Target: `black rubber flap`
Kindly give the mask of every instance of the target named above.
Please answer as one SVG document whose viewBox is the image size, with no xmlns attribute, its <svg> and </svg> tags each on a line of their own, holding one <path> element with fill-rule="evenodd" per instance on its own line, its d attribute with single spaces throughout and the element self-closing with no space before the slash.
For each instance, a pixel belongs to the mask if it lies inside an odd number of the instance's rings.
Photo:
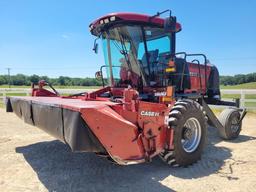
<svg viewBox="0 0 256 192">
<path fill-rule="evenodd" d="M 12 106 L 11 103 L 10 98 L 7 97 L 6 100 L 6 112 L 13 112 Z"/>
<path fill-rule="evenodd" d="M 18 99 L 20 98 L 8 98 L 9 102 L 8 100 L 7 103 L 11 103 L 11 107 L 15 114 L 19 117 L 23 119 L 24 119 L 25 123 L 27 123 L 31 125 L 34 125 L 32 110 L 32 106 L 31 101 L 23 100 Z"/>
<path fill-rule="evenodd" d="M 53 136 L 58 139 L 62 141 L 64 141 L 63 132 L 62 110 L 59 106 L 55 106 L 37 103 L 33 103 L 32 105 L 33 117 L 35 126 L 36 126 Z"/>
<path fill-rule="evenodd" d="M 104 152 L 105 150 L 102 146 L 101 144 L 96 137 L 82 118 L 80 113 L 66 109 L 63 109 L 64 130 L 65 140 L 69 145 L 71 147 L 72 151 L 81 151 L 100 152 Z"/>
<path fill-rule="evenodd" d="M 11 97 L 12 98 L 7 98 L 9 103 L 9 108 L 13 110 L 16 115 L 24 120 L 25 122 L 38 127 L 54 137 L 68 144 L 73 151 L 80 152 L 100 152 L 104 153 L 106 152 L 104 148 L 97 138 L 93 133 L 81 116 L 80 112 L 73 111 L 68 109 L 64 109 L 57 105 L 47 105 L 49 104 L 35 102 L 19 98 Z"/>
</svg>

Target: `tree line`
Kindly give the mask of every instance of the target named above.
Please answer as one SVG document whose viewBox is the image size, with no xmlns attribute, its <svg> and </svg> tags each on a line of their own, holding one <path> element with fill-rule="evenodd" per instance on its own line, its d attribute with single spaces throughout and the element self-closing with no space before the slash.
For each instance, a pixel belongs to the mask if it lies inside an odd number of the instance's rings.
<svg viewBox="0 0 256 192">
<path fill-rule="evenodd" d="M 11 85 L 27 85 L 27 86 L 31 85 L 31 83 L 37 84 L 39 80 L 44 80 L 52 84 L 52 85 L 71 86 L 101 86 L 102 84 L 101 80 L 96 79 L 87 77 L 88 78 L 73 78 L 65 76 L 61 76 L 57 78 L 51 78 L 47 76 L 43 76 L 33 75 L 29 76 L 22 74 L 16 74 L 18 75 L 14 75 L 10 76 L 10 79 Z M 0 75 L 0 85 L 5 85 L 9 83 L 9 76 L 7 75 Z"/>
<path fill-rule="evenodd" d="M 256 82 L 256 73 L 250 73 L 248 74 L 239 74 L 232 76 L 220 76 L 220 84 L 225 85 L 234 85 L 241 84 L 245 83 Z"/>
<path fill-rule="evenodd" d="M 102 84 L 101 80 L 96 79 L 87 77 L 88 78 L 73 78 L 65 76 L 61 76 L 57 78 L 50 78 L 47 76 L 43 76 L 33 75 L 29 76 L 21 74 L 16 74 L 18 75 L 14 75 L 10 76 L 10 79 L 11 85 L 25 85 L 30 86 L 32 82 L 33 83 L 37 84 L 39 80 L 45 80 L 53 85 L 70 86 L 101 86 Z M 220 84 L 225 85 L 233 85 L 252 82 L 256 82 L 256 73 L 252 73 L 248 74 L 240 74 L 232 76 L 220 76 Z M 9 76 L 7 75 L 0 75 L 0 85 L 5 85 L 9 83 Z"/>
</svg>

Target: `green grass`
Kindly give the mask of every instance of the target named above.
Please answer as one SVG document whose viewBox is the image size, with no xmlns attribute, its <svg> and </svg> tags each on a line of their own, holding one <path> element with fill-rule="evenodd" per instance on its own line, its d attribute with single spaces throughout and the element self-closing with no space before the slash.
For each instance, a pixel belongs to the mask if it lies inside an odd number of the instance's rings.
<svg viewBox="0 0 256 192">
<path fill-rule="evenodd" d="M 223 100 L 227 99 L 240 98 L 240 95 L 232 94 L 223 94 L 222 97 Z M 245 102 L 245 107 L 256 107 L 256 102 Z M 256 95 L 245 95 L 245 98 L 248 99 L 256 99 Z"/>
<path fill-rule="evenodd" d="M 31 88 L 31 86 L 27 86 L 23 85 L 21 86 L 17 86 L 11 85 L 11 88 Z M 9 88 L 9 85 L 0 85 L 0 88 Z"/>
<path fill-rule="evenodd" d="M 27 94 L 25 93 L 6 93 L 6 96 L 27 96 Z"/>
<path fill-rule="evenodd" d="M 256 82 L 249 82 L 251 83 L 247 83 L 236 85 L 230 85 L 226 86 L 222 85 L 220 86 L 222 90 L 223 89 L 256 89 Z"/>
<path fill-rule="evenodd" d="M 239 98 L 242 96 L 239 94 L 222 94 L 222 98 L 231 99 L 235 98 Z M 246 96 L 245 94 L 245 99 L 256 99 L 256 95 L 252 94 L 249 95 L 248 93 Z"/>
<path fill-rule="evenodd" d="M 27 94 L 25 93 L 6 93 L 6 96 L 27 96 Z M 0 92 L 0 96 L 3 96 L 2 92 L 1 94 Z"/>
<path fill-rule="evenodd" d="M 252 83 L 247 83 L 236 85 L 230 86 L 232 85 L 227 86 L 221 85 L 220 88 L 223 89 L 256 89 L 256 82 L 250 82 Z M 225 99 L 239 98 L 242 96 L 239 94 L 222 94 L 222 98 Z M 250 94 L 246 95 L 245 94 L 245 99 L 256 99 L 256 95 Z M 249 105 L 251 105 L 250 103 Z"/>
<path fill-rule="evenodd" d="M 55 89 L 96 89 L 100 88 L 100 86 L 54 86 Z M 31 88 L 31 86 L 18 86 L 12 85 L 11 88 Z M 9 86 L 7 85 L 0 85 L 0 88 L 9 88 Z"/>
<path fill-rule="evenodd" d="M 221 94 L 221 98 L 222 98 L 225 99 L 223 98 L 228 99 L 239 98 L 242 96 L 239 94 Z"/>
<path fill-rule="evenodd" d="M 245 102 L 245 107 L 256 107 L 256 102 Z"/>
</svg>

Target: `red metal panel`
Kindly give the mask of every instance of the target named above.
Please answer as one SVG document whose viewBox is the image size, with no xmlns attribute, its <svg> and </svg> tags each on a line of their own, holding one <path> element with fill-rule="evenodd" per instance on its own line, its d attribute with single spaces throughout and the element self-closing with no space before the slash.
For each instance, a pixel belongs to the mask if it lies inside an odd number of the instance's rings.
<svg viewBox="0 0 256 192">
<path fill-rule="evenodd" d="M 140 139 L 138 139 L 139 134 L 137 126 L 130 122 L 126 120 L 112 109 L 107 106 L 103 106 L 96 108 L 86 108 L 81 111 L 83 119 L 84 119 L 96 136 L 100 141 L 107 151 L 108 151 L 112 158 L 118 161 L 129 161 L 144 160 L 144 152 L 141 143 Z"/>
<path fill-rule="evenodd" d="M 190 90 L 186 90 L 186 92 L 194 91 L 198 92 L 200 89 L 200 80 L 199 69 L 198 64 L 190 63 L 189 64 L 189 69 L 191 85 L 191 89 Z M 200 64 L 200 72 L 201 76 L 202 90 L 204 94 L 206 91 L 205 79 L 207 76 L 207 81 L 208 81 L 210 73 L 211 68 L 208 64 L 206 68 L 206 77 L 205 74 L 205 66 Z"/>
<path fill-rule="evenodd" d="M 140 101 L 139 103 L 138 116 L 138 122 L 139 126 L 143 129 L 143 139 L 151 142 L 150 149 L 148 149 L 151 157 L 157 154 L 162 151 L 167 141 L 166 135 L 167 131 L 167 123 L 166 118 L 168 118 L 169 109 L 166 105 L 157 103 L 153 103 Z"/>
<path fill-rule="evenodd" d="M 117 103 L 115 103 L 107 101 L 87 101 L 80 99 L 63 98 L 59 97 L 29 97 L 25 96 L 27 97 L 16 97 L 14 98 L 19 98 L 21 99 L 30 101 L 40 103 L 47 105 L 51 105 L 58 106 L 76 111 L 80 111 L 81 109 L 88 108 L 100 108 L 104 106 L 108 106 L 117 105 Z"/>
</svg>

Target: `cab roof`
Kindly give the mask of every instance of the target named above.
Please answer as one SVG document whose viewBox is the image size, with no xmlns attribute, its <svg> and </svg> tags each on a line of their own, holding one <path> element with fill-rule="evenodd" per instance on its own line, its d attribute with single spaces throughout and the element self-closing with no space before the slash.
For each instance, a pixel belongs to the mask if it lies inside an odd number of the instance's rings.
<svg viewBox="0 0 256 192">
<path fill-rule="evenodd" d="M 125 23 L 134 23 L 148 25 L 152 25 L 160 27 L 164 27 L 164 23 L 165 19 L 163 18 L 157 17 L 153 17 L 148 15 L 133 13 L 125 13 L 121 12 L 119 13 L 111 13 L 97 19 L 89 25 L 90 31 L 92 34 L 98 36 L 98 35 L 102 28 L 103 28 L 106 26 L 113 25 L 118 22 Z M 182 31 L 181 30 L 181 25 L 180 23 L 176 23 L 176 32 Z"/>
</svg>

